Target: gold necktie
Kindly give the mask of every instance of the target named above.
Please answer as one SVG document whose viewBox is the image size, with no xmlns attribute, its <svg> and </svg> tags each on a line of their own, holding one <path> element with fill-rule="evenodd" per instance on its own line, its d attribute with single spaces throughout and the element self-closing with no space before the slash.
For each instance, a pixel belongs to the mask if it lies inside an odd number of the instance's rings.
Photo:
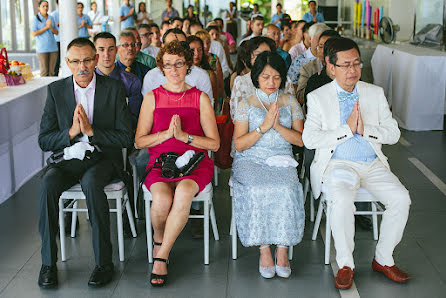
<svg viewBox="0 0 446 298">
<path fill-rule="evenodd" d="M 130 72 L 131 70 L 131 68 L 129 67 L 127 67 L 126 66 L 125 71 Z"/>
</svg>

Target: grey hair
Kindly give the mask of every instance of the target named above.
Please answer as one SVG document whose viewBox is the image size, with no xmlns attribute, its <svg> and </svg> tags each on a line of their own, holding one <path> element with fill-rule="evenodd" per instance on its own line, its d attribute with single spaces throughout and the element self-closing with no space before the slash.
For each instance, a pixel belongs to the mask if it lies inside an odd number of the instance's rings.
<svg viewBox="0 0 446 298">
<path fill-rule="evenodd" d="M 124 37 L 132 37 L 133 40 L 136 41 L 136 39 L 134 35 L 131 31 L 125 30 L 124 30 L 120 32 L 119 36 L 119 40 Z"/>
<path fill-rule="evenodd" d="M 317 35 L 327 30 L 328 30 L 332 29 L 330 27 L 323 23 L 315 23 L 317 24 L 313 24 L 309 29 L 308 34 L 309 34 L 311 38 L 313 38 Z"/>
</svg>

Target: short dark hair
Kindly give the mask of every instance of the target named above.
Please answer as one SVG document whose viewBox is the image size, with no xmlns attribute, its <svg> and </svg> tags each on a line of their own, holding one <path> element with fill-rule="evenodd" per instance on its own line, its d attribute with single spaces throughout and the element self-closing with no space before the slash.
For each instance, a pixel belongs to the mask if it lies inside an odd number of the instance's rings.
<svg viewBox="0 0 446 298">
<path fill-rule="evenodd" d="M 259 7 L 258 3 L 254 3 L 253 6 L 255 6 Z"/>
<path fill-rule="evenodd" d="M 251 19 L 251 24 L 255 21 L 264 21 L 264 17 L 262 15 L 258 14 L 254 15 Z"/>
<path fill-rule="evenodd" d="M 116 45 L 116 39 L 114 35 L 108 32 L 101 32 L 97 34 L 96 34 L 93 39 L 93 43 L 94 41 L 95 45 L 97 40 L 102 38 L 103 39 L 113 39 L 113 40 Z"/>
<path fill-rule="evenodd" d="M 164 33 L 164 34 L 162 38 L 163 44 L 165 43 L 165 38 L 166 40 L 167 35 L 171 33 L 177 35 L 183 35 L 186 39 L 186 34 L 181 30 L 177 28 L 172 28 L 168 30 Z"/>
<path fill-rule="evenodd" d="M 146 29 L 150 31 L 151 31 L 152 26 L 149 25 L 151 24 L 146 24 L 142 23 L 138 25 L 137 28 L 138 30 L 144 28 L 142 29 Z M 141 3 L 143 3 L 142 1 Z"/>
<path fill-rule="evenodd" d="M 179 17 L 174 17 L 169 20 L 171 25 L 172 23 L 173 25 L 174 21 L 178 21 L 183 22 L 183 19 Z"/>
<path fill-rule="evenodd" d="M 324 45 L 324 56 L 328 56 L 330 64 L 336 64 L 338 59 L 337 54 L 339 52 L 347 51 L 351 49 L 356 49 L 360 57 L 360 51 L 358 45 L 352 40 L 348 38 L 341 37 L 331 38 L 329 44 Z"/>
<path fill-rule="evenodd" d="M 92 3 L 91 1 L 90 8 L 91 8 L 94 3 L 97 7 L 97 3 L 93 1 Z"/>
<path fill-rule="evenodd" d="M 321 33 L 319 37 L 319 39 L 325 36 L 330 37 L 340 37 L 339 33 L 334 30 L 330 29 L 331 30 L 326 30 Z"/>
<path fill-rule="evenodd" d="M 302 31 L 303 33 L 307 33 L 309 29 L 314 23 L 315 22 L 310 22 L 308 23 L 307 23 L 303 26 Z"/>
<path fill-rule="evenodd" d="M 203 25 L 199 22 L 191 22 L 190 27 L 195 26 L 201 26 L 199 27 L 203 28 Z"/>
<path fill-rule="evenodd" d="M 311 1 L 308 2 L 308 6 L 310 6 L 311 3 L 315 3 L 313 4 L 317 5 L 316 1 L 311 0 Z"/>
<path fill-rule="evenodd" d="M 147 24 L 150 28 L 150 30 L 155 27 L 156 28 L 159 30 L 160 29 L 158 25 L 155 23 L 150 23 L 152 24 Z"/>
<path fill-rule="evenodd" d="M 167 20 L 166 20 L 161 23 L 161 27 L 164 25 L 170 25 L 170 22 Z"/>
<path fill-rule="evenodd" d="M 221 18 L 214 18 L 215 23 L 216 22 L 219 21 L 223 22 L 223 19 Z"/>
<path fill-rule="evenodd" d="M 259 88 L 258 78 L 263 71 L 266 66 L 268 65 L 278 72 L 281 77 L 281 83 L 279 89 L 284 89 L 287 79 L 287 71 L 285 62 L 282 57 L 278 54 L 274 52 L 268 52 L 266 51 L 258 55 L 253 66 L 251 70 L 251 77 L 253 85 L 257 88 Z"/>
<path fill-rule="evenodd" d="M 96 49 L 94 44 L 88 38 L 84 38 L 80 37 L 82 38 L 76 38 L 71 41 L 67 47 L 67 52 L 74 46 L 79 47 L 90 46 L 91 48 L 94 52 L 96 55 Z"/>
<path fill-rule="evenodd" d="M 81 2 L 77 2 L 77 5 L 82 5 L 82 8 L 84 8 L 84 4 Z"/>
<path fill-rule="evenodd" d="M 253 66 L 250 61 L 252 53 L 262 44 L 265 43 L 270 47 L 271 52 L 276 52 L 276 47 L 275 42 L 271 39 L 263 36 L 259 36 L 257 37 L 251 38 L 248 42 L 246 46 L 247 48 L 247 52 L 248 56 L 247 65 L 250 70 Z"/>
<path fill-rule="evenodd" d="M 282 8 L 282 4 L 281 3 L 277 3 L 276 7 L 279 6 Z"/>
</svg>

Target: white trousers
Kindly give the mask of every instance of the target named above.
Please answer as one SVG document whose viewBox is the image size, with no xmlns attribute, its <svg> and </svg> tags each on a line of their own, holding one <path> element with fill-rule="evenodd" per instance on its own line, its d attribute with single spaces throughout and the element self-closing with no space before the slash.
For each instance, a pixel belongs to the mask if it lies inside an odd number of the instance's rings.
<svg viewBox="0 0 446 298">
<path fill-rule="evenodd" d="M 323 188 L 328 200 L 332 201 L 331 226 L 336 252 L 336 260 L 339 268 L 347 266 L 353 269 L 355 267 L 353 257 L 355 228 L 354 217 L 355 208 L 354 201 L 358 188 L 364 188 L 385 206 L 380 229 L 380 235 L 375 254 L 376 261 L 382 265 L 394 266 L 393 253 L 394 249 L 401 240 L 408 217 L 410 203 L 411 203 L 408 191 L 401 183 L 397 177 L 377 158 L 372 162 L 356 162 L 334 159 L 330 161 L 323 177 Z"/>
</svg>

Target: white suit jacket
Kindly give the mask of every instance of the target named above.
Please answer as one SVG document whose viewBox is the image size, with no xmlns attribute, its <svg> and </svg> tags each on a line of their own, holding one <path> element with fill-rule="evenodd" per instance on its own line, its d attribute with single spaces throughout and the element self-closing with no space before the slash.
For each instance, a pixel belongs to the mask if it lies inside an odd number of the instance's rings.
<svg viewBox="0 0 446 298">
<path fill-rule="evenodd" d="M 316 198 L 320 196 L 322 179 L 329 162 L 337 146 L 352 137 L 353 135 L 348 125 L 340 125 L 340 110 L 335 81 L 334 81 L 323 86 L 308 94 L 308 111 L 303 133 L 303 142 L 308 149 L 316 149 L 315 156 L 310 169 L 310 180 L 313 193 Z M 400 132 L 396 120 L 392 118 L 392 115 L 382 88 L 377 86 L 360 81 L 357 84 L 357 90 L 359 97 L 360 110 L 364 125 L 364 131 L 363 136 L 372 146 L 377 156 L 388 169 L 389 167 L 386 156 L 381 152 L 381 144 L 394 144 L 399 140 Z"/>
</svg>

